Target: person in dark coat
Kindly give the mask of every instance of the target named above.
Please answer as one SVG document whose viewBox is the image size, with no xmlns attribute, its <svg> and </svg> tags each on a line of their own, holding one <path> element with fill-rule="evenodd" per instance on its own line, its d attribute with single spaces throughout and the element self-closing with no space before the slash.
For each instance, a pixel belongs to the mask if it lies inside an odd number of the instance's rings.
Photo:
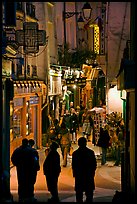
<svg viewBox="0 0 137 204">
<path fill-rule="evenodd" d="M 56 138 L 58 138 L 58 135 L 61 129 L 59 122 L 59 120 L 57 119 L 54 120 L 54 124 L 55 130 Z"/>
<path fill-rule="evenodd" d="M 80 203 L 83 202 L 83 192 L 85 192 L 86 198 L 86 202 L 93 202 L 93 193 L 95 189 L 95 185 L 94 181 L 95 171 L 97 167 L 97 164 L 94 151 L 90 149 L 86 146 L 87 144 L 87 139 L 84 137 L 80 137 L 78 140 L 78 144 L 79 148 L 73 152 L 72 157 L 72 168 L 73 176 L 75 179 L 75 184 L 76 198 L 76 202 Z"/>
<path fill-rule="evenodd" d="M 91 131 L 90 136 L 92 133 L 92 140 L 93 142 L 93 137 L 94 131 L 93 133 L 94 125 L 94 121 L 92 117 L 91 112 L 89 112 L 89 119 Z M 89 136 L 88 141 L 91 141 Z"/>
<path fill-rule="evenodd" d="M 22 140 L 22 145 L 16 149 L 14 151 L 11 157 L 11 160 L 14 166 L 16 166 L 17 171 L 18 185 L 18 190 L 19 202 L 27 202 L 29 201 L 32 202 L 37 200 L 34 198 L 34 194 L 33 190 L 34 186 L 34 177 L 33 173 L 35 168 L 35 158 L 34 153 L 31 147 L 29 146 L 27 137 L 26 138 Z"/>
<path fill-rule="evenodd" d="M 43 164 L 43 170 L 44 174 L 46 177 L 46 179 L 48 190 L 51 194 L 52 197 L 47 201 L 52 202 L 59 202 L 58 191 L 58 179 L 61 171 L 60 160 L 60 156 L 58 152 L 57 153 L 57 148 L 59 147 L 58 143 L 54 142 L 53 141 L 50 147 L 50 150 L 48 154 L 45 159 L 44 163 Z"/>
<path fill-rule="evenodd" d="M 55 140 L 59 145 L 60 143 L 60 135 L 61 127 L 59 123 L 59 120 L 58 119 L 54 119 L 54 128 Z"/>
<path fill-rule="evenodd" d="M 63 120 L 62 123 L 63 121 L 66 125 L 66 129 L 67 127 L 69 134 L 70 132 L 70 114 L 69 110 L 66 109 L 66 111 L 64 115 L 63 116 Z"/>
<path fill-rule="evenodd" d="M 115 143 L 115 152 L 116 160 L 114 166 L 119 166 L 121 162 L 121 154 L 123 150 L 124 152 L 125 140 L 125 128 L 123 119 L 122 119 L 118 122 L 118 126 L 116 130 L 117 141 Z"/>
<path fill-rule="evenodd" d="M 60 138 L 60 144 L 63 160 L 63 167 L 66 167 L 67 165 L 67 158 L 70 151 L 71 143 L 70 135 L 67 128 L 66 127 L 65 121 L 64 123 L 63 121 L 61 125 Z"/>
<path fill-rule="evenodd" d="M 54 127 L 50 127 L 50 128 L 47 134 L 47 141 L 46 146 L 50 147 L 50 146 L 52 143 L 54 141 L 59 143 L 55 130 L 55 128 Z"/>
<path fill-rule="evenodd" d="M 76 144 L 77 136 L 77 132 L 76 131 L 78 128 L 78 118 L 75 112 L 75 109 L 73 108 L 71 108 L 70 123 L 70 134 L 72 134 L 72 143 Z"/>
<path fill-rule="evenodd" d="M 32 185 L 30 189 L 32 195 L 34 195 L 34 184 L 36 183 L 37 173 L 40 169 L 39 159 L 39 155 L 38 152 L 34 147 L 35 143 L 34 139 L 29 139 L 28 143 L 29 143 L 31 149 L 32 147 L 32 149 L 34 156 L 35 161 L 34 165 L 35 163 L 34 168 L 32 174 L 32 182 L 31 183 Z"/>
<path fill-rule="evenodd" d="M 103 130 L 102 126 L 101 128 L 100 126 L 100 131 L 98 143 L 97 145 L 102 148 L 102 152 L 101 165 L 107 164 L 106 163 L 107 157 L 106 159 L 107 154 L 107 150 L 109 146 L 109 145 L 110 138 L 109 133 L 106 125 Z"/>
</svg>

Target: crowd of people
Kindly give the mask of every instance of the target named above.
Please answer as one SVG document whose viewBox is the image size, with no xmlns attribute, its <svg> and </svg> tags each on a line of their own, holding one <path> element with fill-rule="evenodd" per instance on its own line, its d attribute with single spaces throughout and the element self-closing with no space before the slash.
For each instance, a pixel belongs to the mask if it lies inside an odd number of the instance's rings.
<svg viewBox="0 0 137 204">
<path fill-rule="evenodd" d="M 91 114 L 87 109 L 83 109 L 82 112 L 74 110 L 73 106 L 70 110 L 66 110 L 61 120 L 54 119 L 50 118 L 50 123 L 49 130 L 47 135 L 47 139 L 45 151 L 45 159 L 43 165 L 43 173 L 45 176 L 48 189 L 51 194 L 51 199 L 47 200 L 50 202 L 59 202 L 58 189 L 58 179 L 61 172 L 60 155 L 57 150 L 59 147 L 61 150 L 63 162 L 63 167 L 67 167 L 67 159 L 73 146 L 72 144 L 78 143 L 78 148 L 71 153 L 72 157 L 72 169 L 73 175 L 75 182 L 76 202 L 83 202 L 83 192 L 85 192 L 87 202 L 93 202 L 93 193 L 95 189 L 94 178 L 97 165 L 96 157 L 94 151 L 87 147 L 87 142 L 93 142 L 94 138 L 94 121 Z M 36 200 L 34 197 L 34 186 L 36 182 L 37 173 L 40 169 L 39 159 L 39 155 L 37 151 L 34 147 L 35 143 L 33 139 L 28 140 L 26 138 L 22 140 L 22 145 L 15 150 L 11 157 L 12 164 L 16 166 L 17 171 L 18 185 L 18 194 L 20 202 L 35 202 Z M 124 135 L 125 133 L 123 120 L 120 120 L 117 128 L 112 136 L 109 131 L 109 127 L 106 123 L 104 127 L 100 127 L 99 136 L 97 146 L 101 147 L 101 165 L 105 165 L 107 161 L 107 152 L 109 147 L 111 146 L 115 148 L 116 158 L 115 165 L 120 165 L 120 154 L 122 149 L 124 145 Z M 78 133 L 81 126 L 81 137 L 78 137 Z M 92 133 L 92 139 L 90 138 Z"/>
<path fill-rule="evenodd" d="M 121 164 L 121 152 L 123 151 L 125 138 L 125 127 L 123 118 L 119 118 L 118 122 L 111 127 L 110 126 L 107 122 L 107 121 L 98 128 L 99 136 L 96 142 L 95 141 L 95 133 L 94 114 L 86 108 L 81 108 L 79 107 L 75 109 L 72 106 L 69 111 L 66 109 L 63 116 L 62 117 L 61 122 L 57 120 L 58 119 L 53 120 L 53 125 L 50 129 L 50 133 L 51 131 L 55 137 L 52 137 L 52 133 L 48 134 L 48 138 L 47 145 L 49 145 L 51 141 L 56 140 L 58 143 L 61 149 L 63 158 L 63 167 L 67 166 L 67 155 L 70 154 L 70 150 L 73 145 L 71 144 L 75 144 L 77 143 L 78 135 L 79 131 L 81 135 L 87 139 L 87 141 L 92 143 L 92 144 L 100 147 L 101 163 L 101 165 L 105 165 L 107 162 L 107 158 L 108 152 L 112 152 L 111 156 L 115 161 L 115 165 L 118 166 Z M 63 134 L 64 130 L 67 134 Z M 112 135 L 111 133 L 111 129 L 113 133 Z"/>
</svg>

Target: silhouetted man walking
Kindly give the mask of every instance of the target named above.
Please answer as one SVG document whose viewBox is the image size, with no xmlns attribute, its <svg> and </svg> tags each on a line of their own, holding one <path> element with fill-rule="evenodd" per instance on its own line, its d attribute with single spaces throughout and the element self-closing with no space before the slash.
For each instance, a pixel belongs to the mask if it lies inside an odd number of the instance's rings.
<svg viewBox="0 0 137 204">
<path fill-rule="evenodd" d="M 36 182 L 37 174 L 38 171 L 40 170 L 39 157 L 38 151 L 34 148 L 35 143 L 34 139 L 29 139 L 29 140 L 28 142 L 32 151 L 33 157 L 34 155 L 34 161 L 33 170 L 31 176 L 30 185 L 30 189 L 29 189 L 31 197 L 34 197 L 34 186 Z"/>
<path fill-rule="evenodd" d="M 76 202 L 80 203 L 83 202 L 83 192 L 85 192 L 86 196 L 86 202 L 93 202 L 93 192 L 95 188 L 94 178 L 95 174 L 95 169 L 96 171 L 97 164 L 95 156 L 94 151 L 85 146 L 87 145 L 87 139 L 83 137 L 78 138 L 78 142 L 79 148 L 73 152 L 72 157 L 72 164 L 73 176 L 75 179 L 75 184 L 76 198 Z"/>
<path fill-rule="evenodd" d="M 46 177 L 46 179 L 48 190 L 51 194 L 53 196 L 47 201 L 52 202 L 59 202 L 58 191 L 58 178 L 61 171 L 60 160 L 60 156 L 58 152 L 57 153 L 57 149 L 59 146 L 56 142 L 52 142 L 51 147 L 50 145 L 50 150 L 44 162 L 43 167 L 44 174 Z"/>
</svg>

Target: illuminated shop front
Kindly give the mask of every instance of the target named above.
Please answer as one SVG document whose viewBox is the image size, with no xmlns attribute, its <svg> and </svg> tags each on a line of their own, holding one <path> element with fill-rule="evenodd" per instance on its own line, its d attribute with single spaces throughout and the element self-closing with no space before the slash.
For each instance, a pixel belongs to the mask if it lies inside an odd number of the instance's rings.
<svg viewBox="0 0 137 204">
<path fill-rule="evenodd" d="M 57 71 L 53 69 L 50 69 L 48 79 L 49 80 L 48 85 L 48 93 L 50 106 L 49 108 L 49 112 L 52 117 L 59 120 L 60 113 L 59 112 L 59 100 L 62 95 L 62 86 L 61 77 L 62 75 L 60 70 L 57 70 Z"/>
<path fill-rule="evenodd" d="M 32 138 L 35 140 L 35 145 L 37 148 L 41 148 L 42 142 L 42 130 L 41 109 L 43 102 L 43 90 L 45 90 L 46 85 L 41 81 L 14 81 L 14 96 L 13 101 L 10 102 L 10 152 L 11 155 L 14 150 L 14 149 L 21 145 L 22 139 L 25 138 L 29 139 Z"/>
</svg>

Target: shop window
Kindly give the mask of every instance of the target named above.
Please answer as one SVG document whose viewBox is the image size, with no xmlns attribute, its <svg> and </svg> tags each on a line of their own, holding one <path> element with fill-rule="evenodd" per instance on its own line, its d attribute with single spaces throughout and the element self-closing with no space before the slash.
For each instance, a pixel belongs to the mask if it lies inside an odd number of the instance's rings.
<svg viewBox="0 0 137 204">
<path fill-rule="evenodd" d="M 28 134 L 32 133 L 32 109 L 28 100 L 26 104 L 27 106 L 26 119 L 26 135 L 30 135 Z"/>
<path fill-rule="evenodd" d="M 13 104 L 14 103 L 10 102 L 10 142 L 12 142 L 14 138 L 13 131 Z"/>
<path fill-rule="evenodd" d="M 21 136 L 21 113 L 22 109 L 15 109 L 13 113 L 13 139 L 17 138 L 17 137 Z"/>
</svg>

